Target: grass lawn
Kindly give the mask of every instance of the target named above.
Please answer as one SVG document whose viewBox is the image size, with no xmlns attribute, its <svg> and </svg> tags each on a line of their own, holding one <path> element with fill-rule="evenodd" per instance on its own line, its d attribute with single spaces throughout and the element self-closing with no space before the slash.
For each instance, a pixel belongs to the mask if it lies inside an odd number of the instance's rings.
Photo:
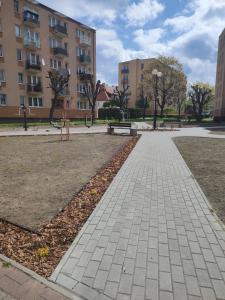
<svg viewBox="0 0 225 300">
<path fill-rule="evenodd" d="M 210 138 L 184 137 L 179 137 L 174 139 L 175 143 L 187 164 L 206 195 L 214 210 L 220 219 L 225 223 L 225 156 L 225 140 Z"/>
<path fill-rule="evenodd" d="M 112 157 L 131 137 L 121 136 L 111 136 L 104 134 L 85 134 L 81 135 L 72 135 L 70 142 L 60 142 L 58 136 L 40 137 L 18 137 L 0 138 L 1 151 L 0 164 L 0 218 L 37 230 L 43 223 L 48 221 L 56 215 L 73 197 L 81 188 L 84 184 L 88 182 L 105 163 L 109 161 Z"/>
</svg>

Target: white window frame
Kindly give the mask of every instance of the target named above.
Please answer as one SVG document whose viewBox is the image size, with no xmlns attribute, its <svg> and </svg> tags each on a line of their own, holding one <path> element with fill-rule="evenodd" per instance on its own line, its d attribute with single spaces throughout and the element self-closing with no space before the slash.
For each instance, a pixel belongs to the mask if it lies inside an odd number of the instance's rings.
<svg viewBox="0 0 225 300">
<path fill-rule="evenodd" d="M 29 107 L 43 107 L 43 98 L 41 97 L 29 97 L 28 101 Z M 31 101 L 31 106 L 30 103 L 30 99 Z M 36 104 L 38 105 L 33 105 Z M 40 104 L 41 102 L 41 106 Z"/>
<path fill-rule="evenodd" d="M 7 95 L 5 94 L 0 94 L 0 106 L 6 106 L 7 104 Z M 3 100 L 4 97 L 4 103 L 3 103 L 2 99 Z"/>
<path fill-rule="evenodd" d="M 23 73 L 19 72 L 18 75 L 18 84 L 24 84 L 24 77 Z M 22 79 L 22 81 L 19 80 Z M 22 75 L 21 77 L 19 76 Z"/>
<path fill-rule="evenodd" d="M 19 99 L 19 103 L 21 107 L 22 106 L 26 104 L 26 96 L 22 95 L 20 95 Z M 23 99 L 23 101 L 20 100 Z"/>
<path fill-rule="evenodd" d="M 0 45 L 0 57 L 4 57 L 4 52 L 3 45 Z"/>
<path fill-rule="evenodd" d="M 1 76 L 0 77 L 0 82 L 6 82 L 5 73 L 5 71 L 4 70 L 0 70 L 0 75 L 3 75 Z M 2 80 L 1 78 L 2 76 Z"/>
<path fill-rule="evenodd" d="M 21 31 L 21 26 L 20 26 L 16 24 L 15 27 L 15 34 L 17 38 L 18 36 L 18 38 L 22 36 Z"/>
</svg>

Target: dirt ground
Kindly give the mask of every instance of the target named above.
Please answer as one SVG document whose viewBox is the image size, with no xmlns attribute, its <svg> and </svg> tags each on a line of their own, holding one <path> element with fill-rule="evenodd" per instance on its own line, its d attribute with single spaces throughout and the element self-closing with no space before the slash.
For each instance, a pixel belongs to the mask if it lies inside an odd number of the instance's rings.
<svg viewBox="0 0 225 300">
<path fill-rule="evenodd" d="M 225 156 L 225 140 L 211 138 L 180 137 L 174 139 L 174 141 L 187 164 L 207 197 L 213 208 L 216 213 L 220 219 L 225 225 Z"/>
<path fill-rule="evenodd" d="M 111 136 L 104 134 L 83 134 L 79 135 L 73 135 L 70 142 L 60 142 L 58 136 L 40 137 L 20 137 L 0 138 L 0 147 L 1 151 L 0 162 L 0 217 L 14 223 L 36 230 L 43 224 L 53 218 L 71 199 L 90 179 L 131 137 L 121 136 Z"/>
</svg>

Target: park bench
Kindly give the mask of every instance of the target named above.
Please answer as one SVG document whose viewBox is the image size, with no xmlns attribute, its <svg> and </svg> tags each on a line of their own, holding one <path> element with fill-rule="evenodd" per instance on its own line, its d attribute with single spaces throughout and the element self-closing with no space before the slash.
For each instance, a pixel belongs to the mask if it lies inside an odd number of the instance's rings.
<svg viewBox="0 0 225 300">
<path fill-rule="evenodd" d="M 119 123 L 110 123 L 108 124 L 108 128 L 107 130 L 108 134 L 112 134 L 114 133 L 114 129 L 129 129 L 130 131 L 130 135 L 132 136 L 136 136 L 137 134 L 137 128 L 132 128 L 132 124 L 130 123 L 126 123 L 123 122 Z"/>
<path fill-rule="evenodd" d="M 182 125 L 181 121 L 170 121 L 166 120 L 168 121 L 164 121 L 164 127 L 170 126 L 171 129 L 177 128 L 181 128 L 182 126 Z"/>
</svg>

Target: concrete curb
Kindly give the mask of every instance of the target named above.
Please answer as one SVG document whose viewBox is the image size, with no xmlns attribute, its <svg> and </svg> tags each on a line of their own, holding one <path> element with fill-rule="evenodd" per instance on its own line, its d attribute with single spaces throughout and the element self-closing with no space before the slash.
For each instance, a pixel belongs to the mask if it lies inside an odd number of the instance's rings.
<svg viewBox="0 0 225 300">
<path fill-rule="evenodd" d="M 45 285 L 55 291 L 63 295 L 64 296 L 69 298 L 73 300 L 81 300 L 83 299 L 76 295 L 75 295 L 68 290 L 54 283 L 39 275 L 33 271 L 25 267 L 11 259 L 10 259 L 5 256 L 1 254 L 0 255 L 0 261 L 10 263 L 10 265 L 14 267 L 28 275 L 32 278 Z"/>
</svg>

